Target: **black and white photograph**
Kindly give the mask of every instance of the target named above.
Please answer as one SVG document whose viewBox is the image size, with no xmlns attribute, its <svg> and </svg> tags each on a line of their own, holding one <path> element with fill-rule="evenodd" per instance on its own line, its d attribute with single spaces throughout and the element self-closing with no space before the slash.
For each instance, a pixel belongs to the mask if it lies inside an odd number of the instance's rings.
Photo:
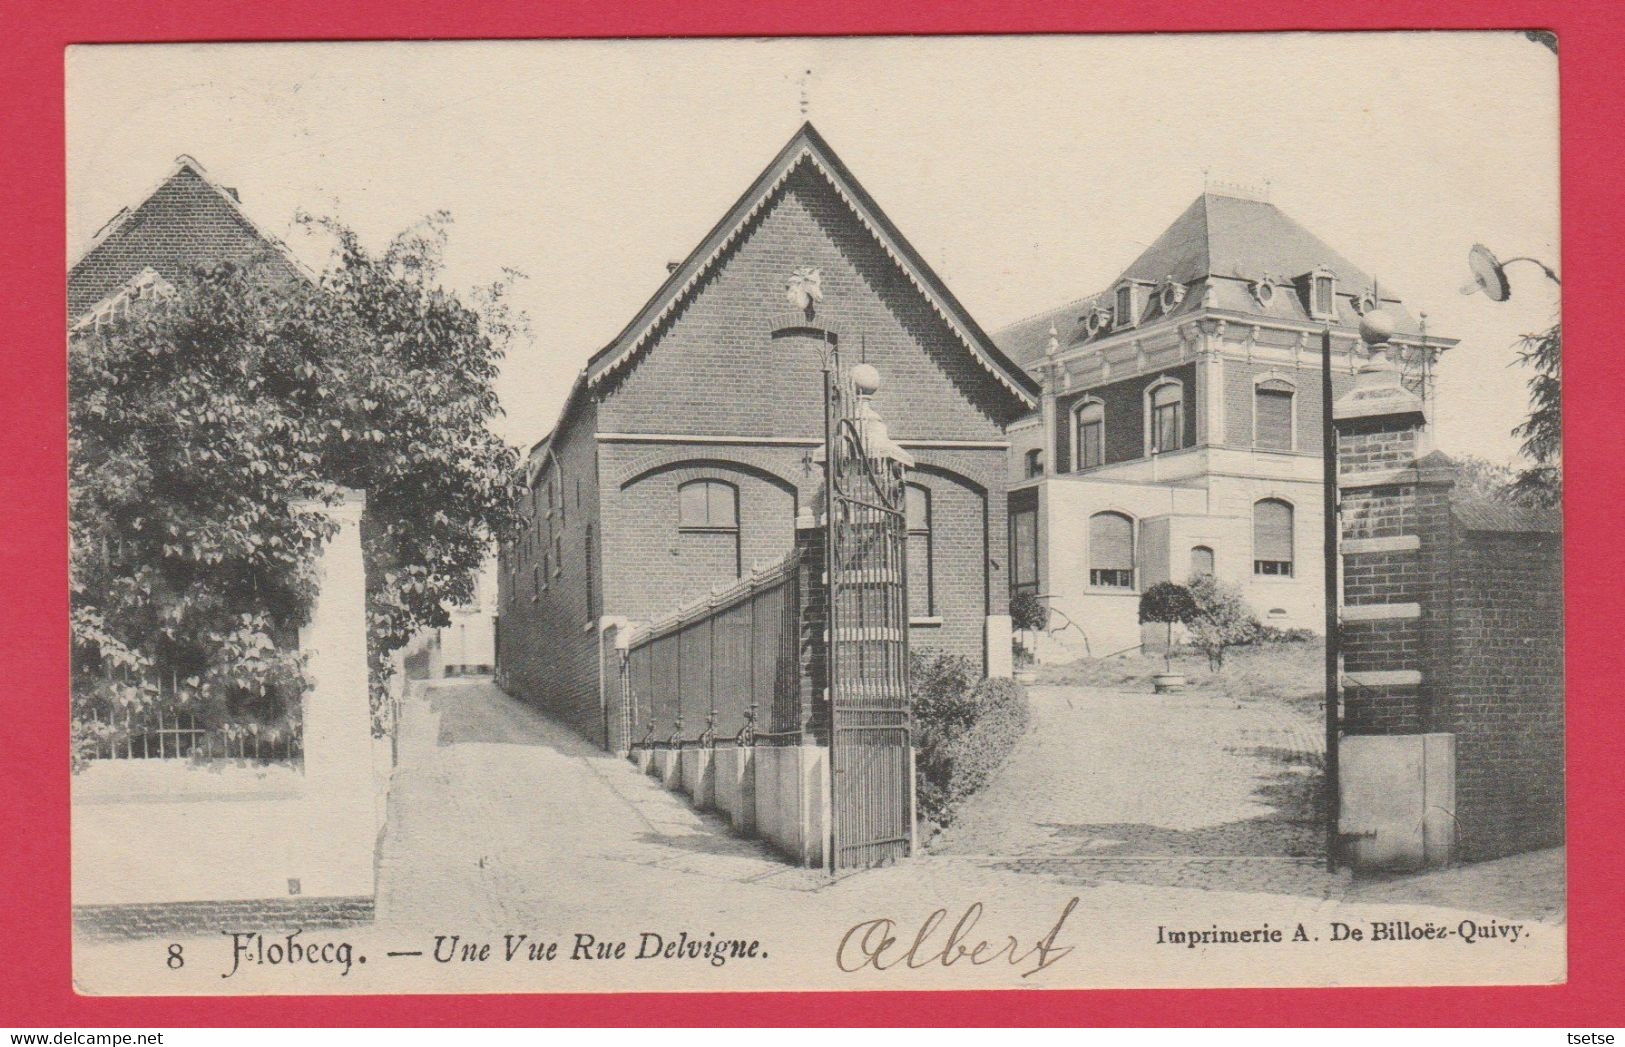
<svg viewBox="0 0 1625 1047">
<path fill-rule="evenodd" d="M 195 995 L 1549 984 L 1566 980 L 1562 359 L 1557 40 L 1549 32 L 1512 31 L 81 45 L 66 51 L 67 324 L 74 983 L 86 995 Z"/>
</svg>

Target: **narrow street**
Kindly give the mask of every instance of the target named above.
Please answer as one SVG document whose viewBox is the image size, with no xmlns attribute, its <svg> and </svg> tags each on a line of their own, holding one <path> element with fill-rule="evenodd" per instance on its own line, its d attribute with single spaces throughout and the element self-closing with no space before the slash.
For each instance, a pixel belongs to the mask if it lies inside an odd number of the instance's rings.
<svg viewBox="0 0 1625 1047">
<path fill-rule="evenodd" d="M 415 683 L 406 705 L 378 864 L 378 915 L 370 926 L 304 930 L 304 942 L 344 940 L 368 958 L 341 976 L 324 966 L 245 967 L 232 974 L 228 929 L 185 941 L 190 963 L 164 983 L 165 992 L 579 991 L 1434 983 L 1557 979 L 1564 968 L 1561 899 L 1538 885 L 1561 877 L 1561 857 L 1551 852 L 1385 883 L 1359 884 L 1323 873 L 1314 859 L 1253 856 L 1240 864 L 1218 852 L 1296 838 L 1233 829 L 1271 817 L 1255 786 L 1275 774 L 1273 755 L 1240 762 L 1230 782 L 1196 762 L 1177 786 L 1148 752 L 1125 742 L 1073 751 L 1097 727 L 1110 734 L 1145 716 L 1127 697 L 1038 689 L 1038 721 L 1012 764 L 933 854 L 837 879 L 796 867 L 655 783 L 628 762 L 599 751 L 482 678 Z M 1327 940 L 1332 922 L 1426 921 L 1453 926 L 1468 919 L 1521 923 L 1520 941 L 1430 948 L 1424 965 L 1404 942 L 1351 947 L 1322 941 L 1249 947 L 1158 945 L 1162 928 L 1304 927 Z M 150 993 L 167 944 L 156 940 L 75 943 L 80 991 Z M 939 962 L 950 929 L 968 919 L 967 949 L 985 938 L 997 949 L 1013 936 L 1024 955 L 1060 921 L 1054 943 L 1067 951 L 1048 966 Z M 758 956 L 717 965 L 704 958 L 638 958 L 648 934 L 664 943 L 735 939 L 758 942 Z M 873 940 L 895 937 L 884 972 L 865 965 L 860 950 L 839 951 L 848 931 L 871 920 L 890 920 Z M 1298 745 L 1298 727 L 1243 716 L 1236 734 L 1263 750 Z M 1069 781 L 1045 783 L 1044 765 L 1068 754 Z M 1195 730 L 1164 708 L 1159 731 Z M 595 949 L 626 942 L 625 958 L 595 959 Z M 916 964 L 898 959 L 926 926 Z M 552 960 L 528 960 L 530 946 L 554 944 Z M 1125 802 L 1128 826 L 1101 820 Z M 469 948 L 489 947 L 485 959 L 460 959 Z"/>
</svg>

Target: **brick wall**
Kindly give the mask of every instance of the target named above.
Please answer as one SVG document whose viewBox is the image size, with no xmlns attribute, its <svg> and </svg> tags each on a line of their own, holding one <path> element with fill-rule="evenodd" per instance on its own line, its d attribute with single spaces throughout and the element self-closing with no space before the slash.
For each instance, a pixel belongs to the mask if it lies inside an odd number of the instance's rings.
<svg viewBox="0 0 1625 1047">
<path fill-rule="evenodd" d="M 1457 521 L 1452 544 L 1451 669 L 1448 692 L 1448 718 L 1457 737 L 1457 812 L 1459 853 L 1465 860 L 1478 860 L 1561 843 L 1564 836 L 1564 740 L 1562 552 L 1560 535 L 1467 530 Z"/>
<path fill-rule="evenodd" d="M 590 404 L 552 442 L 528 503 L 535 507 L 528 525 L 531 538 L 524 556 L 511 544 L 503 545 L 499 559 L 499 671 L 504 686 L 517 697 L 549 709 L 586 736 L 602 744 L 605 728 L 600 694 L 599 639 L 594 626 L 601 611 L 603 567 L 596 446 L 592 430 L 594 410 Z M 555 483 L 564 503 L 549 518 L 541 492 L 548 483 Z M 531 569 L 542 562 L 544 550 L 549 552 L 545 587 L 537 591 Z M 555 534 L 562 556 L 551 556 Z"/>
<path fill-rule="evenodd" d="M 89 905 L 73 907 L 74 932 L 90 939 L 146 938 L 177 934 L 215 934 L 234 931 L 272 932 L 349 926 L 372 921 L 375 907 L 373 897 L 263 899 L 118 905 Z"/>
<path fill-rule="evenodd" d="M 1483 500 L 1456 489 L 1456 465 L 1437 452 L 1417 459 L 1419 420 L 1413 414 L 1339 421 L 1339 471 L 1343 548 L 1343 728 L 1345 735 L 1445 733 L 1455 735 L 1455 855 L 1458 860 L 1482 860 L 1563 842 L 1563 611 L 1561 538 L 1555 514 Z"/>
<path fill-rule="evenodd" d="M 68 281 L 68 315 L 75 318 L 149 267 L 172 282 L 195 269 L 231 262 L 241 264 L 264 262 L 278 279 L 296 278 L 296 270 L 276 248 L 266 242 L 216 190 L 190 167 L 182 167 L 71 268 Z"/>
<path fill-rule="evenodd" d="M 897 441 L 987 442 L 989 447 L 909 447 L 918 464 L 910 479 L 931 491 L 937 623 L 911 629 L 915 646 L 955 651 L 983 664 L 985 616 L 1007 611 L 1006 454 L 1002 426 L 1029 410 L 984 370 L 824 181 L 803 168 L 786 181 L 683 305 L 657 330 L 651 346 L 578 406 L 551 447 L 570 479 L 593 477 L 592 498 L 566 523 L 563 572 L 532 602 L 527 561 L 514 543 L 503 546 L 502 681 L 517 694 L 553 710 L 595 741 L 604 737 L 599 643 L 583 626 L 596 615 L 648 622 L 734 580 L 714 538 L 680 534 L 677 489 L 691 479 L 722 479 L 739 490 L 739 565 L 744 573 L 789 551 L 797 510 L 820 498 L 823 472 L 809 458 L 823 434 L 821 362 L 803 338 L 773 338 L 774 319 L 785 315 L 784 279 L 801 265 L 821 267 L 823 299 L 818 316 L 838 333 L 844 367 L 866 359 L 883 377 L 873 404 Z M 595 523 L 595 612 L 584 604 L 585 562 L 576 551 L 587 521 Z"/>
<path fill-rule="evenodd" d="M 1266 376 L 1285 380 L 1294 386 L 1293 412 L 1296 429 L 1295 450 L 1318 453 L 1322 445 L 1322 407 L 1320 361 L 1318 347 L 1314 353 L 1304 355 L 1305 366 L 1295 367 L 1278 363 L 1252 362 L 1228 359 L 1224 360 L 1224 431 L 1221 442 L 1236 447 L 1252 447 L 1254 443 L 1254 394 L 1259 379 Z M 1353 386 L 1353 377 L 1344 370 L 1334 370 L 1333 380 L 1334 401 Z"/>
<path fill-rule="evenodd" d="M 1102 401 L 1105 421 L 1105 464 L 1145 458 L 1145 389 L 1163 378 L 1174 378 L 1182 383 L 1184 446 L 1194 446 L 1196 439 L 1196 395 L 1195 364 L 1187 364 L 1072 392 L 1056 400 L 1056 443 L 1052 456 L 1057 472 L 1072 471 L 1075 446 L 1073 431 L 1073 412 L 1082 401 L 1091 397 Z"/>
<path fill-rule="evenodd" d="M 601 411 L 601 432 L 674 432 L 723 436 L 818 436 L 822 433 L 821 378 L 818 357 L 795 339 L 770 339 L 770 320 L 785 312 L 785 278 L 799 266 L 820 268 L 823 298 L 818 319 L 838 328 L 844 365 L 864 360 L 878 367 L 883 381 L 873 403 L 896 439 L 1003 440 L 1003 426 L 1028 411 L 978 363 L 825 181 L 804 164 L 789 178 L 714 267 L 702 285 L 664 324 L 649 347 L 610 384 Z"/>
</svg>

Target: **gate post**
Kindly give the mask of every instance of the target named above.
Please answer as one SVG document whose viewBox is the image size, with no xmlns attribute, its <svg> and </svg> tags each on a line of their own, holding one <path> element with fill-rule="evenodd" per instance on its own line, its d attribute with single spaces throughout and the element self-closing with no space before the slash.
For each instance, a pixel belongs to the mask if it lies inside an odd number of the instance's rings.
<svg viewBox="0 0 1625 1047">
<path fill-rule="evenodd" d="M 1448 864 L 1453 849 L 1455 768 L 1454 735 L 1430 731 L 1435 724 L 1430 699 L 1443 681 L 1431 678 L 1437 666 L 1428 664 L 1424 636 L 1443 609 L 1429 578 L 1424 550 L 1443 537 L 1430 527 L 1439 477 L 1418 462 L 1426 420 L 1421 399 L 1404 387 L 1389 357 L 1392 321 L 1379 311 L 1362 317 L 1361 332 L 1371 355 L 1358 371 L 1355 388 L 1334 404 L 1342 591 L 1326 595 L 1338 601 L 1343 715 L 1338 745 L 1338 832 L 1347 858 L 1357 872 L 1379 869 L 1409 870 Z"/>
</svg>

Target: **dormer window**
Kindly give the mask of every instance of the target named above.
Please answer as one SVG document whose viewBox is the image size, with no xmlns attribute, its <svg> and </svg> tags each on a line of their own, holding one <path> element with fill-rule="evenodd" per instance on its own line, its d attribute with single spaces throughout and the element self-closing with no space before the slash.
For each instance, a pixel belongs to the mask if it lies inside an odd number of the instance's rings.
<svg viewBox="0 0 1625 1047">
<path fill-rule="evenodd" d="M 1309 299 L 1308 306 L 1311 319 L 1336 320 L 1336 276 L 1329 270 L 1323 268 L 1313 271 L 1309 276 Z"/>
<path fill-rule="evenodd" d="M 1134 285 L 1130 283 L 1125 283 L 1117 288 L 1115 297 L 1114 326 L 1120 328 L 1133 326 L 1137 322 L 1135 290 Z"/>
</svg>

